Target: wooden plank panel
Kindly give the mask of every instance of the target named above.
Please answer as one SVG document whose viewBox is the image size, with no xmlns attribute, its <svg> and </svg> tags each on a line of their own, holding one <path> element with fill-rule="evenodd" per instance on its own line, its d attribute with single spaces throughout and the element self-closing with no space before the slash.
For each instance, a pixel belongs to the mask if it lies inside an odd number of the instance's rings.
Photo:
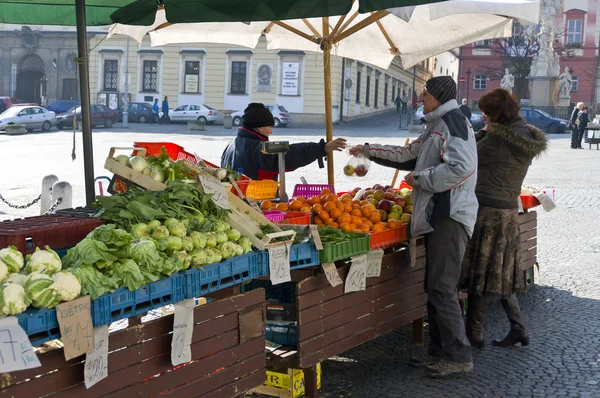
<svg viewBox="0 0 600 398">
<path fill-rule="evenodd" d="M 519 225 L 519 229 L 521 233 L 537 228 L 537 219 L 535 219 Z"/>
<path fill-rule="evenodd" d="M 306 368 L 314 365 L 326 359 L 344 352 L 391 330 L 399 327 L 423 316 L 426 314 L 426 307 L 422 306 L 411 311 L 390 319 L 389 320 L 374 327 L 363 331 L 353 336 L 340 340 L 317 352 L 310 352 L 299 355 L 298 360 L 299 367 Z"/>
<path fill-rule="evenodd" d="M 392 279 L 380 284 L 368 288 L 364 291 L 351 293 L 346 295 L 342 294 L 338 297 L 331 300 L 321 302 L 309 308 L 298 311 L 298 324 L 303 325 L 350 307 L 354 306 L 377 297 L 420 282 L 421 286 L 424 279 L 424 271 L 419 272 L 411 274 L 401 278 Z M 343 293 L 343 286 L 339 286 L 331 289 L 337 289 L 341 287 Z"/>
<path fill-rule="evenodd" d="M 530 230 L 525 232 L 521 232 L 520 235 L 521 242 L 525 242 L 525 241 L 533 239 L 537 237 L 537 229 L 532 229 Z"/>
<path fill-rule="evenodd" d="M 525 260 L 523 260 L 521 264 L 521 271 L 527 270 L 528 269 L 535 265 L 537 262 L 537 257 L 535 257 Z"/>
<path fill-rule="evenodd" d="M 523 224 L 532 220 L 537 219 L 537 212 L 533 211 L 530 212 L 519 214 L 518 218 L 519 224 Z"/>
<path fill-rule="evenodd" d="M 534 248 L 522 253 L 522 261 L 525 261 L 532 258 L 535 258 L 537 254 L 537 248 Z"/>
<path fill-rule="evenodd" d="M 419 295 L 406 298 L 406 299 L 386 308 L 378 308 L 369 314 L 360 318 L 358 318 L 351 322 L 329 330 L 307 340 L 299 341 L 298 346 L 298 351 L 301 357 L 307 353 L 315 351 L 348 337 L 379 324 L 387 320 L 401 315 L 426 304 L 428 298 L 424 292 Z"/>
<path fill-rule="evenodd" d="M 219 388 L 203 395 L 202 398 L 232 398 L 240 396 L 249 391 L 259 386 L 263 385 L 266 380 L 266 370 L 260 370 L 245 377 L 227 385 Z"/>
<path fill-rule="evenodd" d="M 538 239 L 534 238 L 521 243 L 520 247 L 522 252 L 524 252 L 533 248 L 537 246 L 537 240 Z"/>
</svg>

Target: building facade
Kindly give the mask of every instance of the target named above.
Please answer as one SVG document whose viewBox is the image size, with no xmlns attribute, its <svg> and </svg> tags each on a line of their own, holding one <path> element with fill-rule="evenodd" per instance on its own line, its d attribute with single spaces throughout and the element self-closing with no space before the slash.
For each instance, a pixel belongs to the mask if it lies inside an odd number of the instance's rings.
<svg viewBox="0 0 600 398">
<path fill-rule="evenodd" d="M 555 17 L 556 29 L 559 34 L 554 41 L 554 46 L 560 57 L 560 67 L 561 73 L 567 66 L 573 76 L 573 84 L 571 92 L 571 102 L 583 102 L 587 104 L 596 104 L 599 100 L 598 80 L 600 24 L 598 17 L 600 13 L 600 3 L 596 0 L 562 0 L 562 11 Z M 518 48 L 512 40 L 518 40 L 525 35 L 534 36 L 539 32 L 539 28 L 530 30 L 516 23 L 513 29 L 513 38 L 503 41 L 505 48 L 497 48 L 501 44 L 494 40 L 486 40 L 464 46 L 460 49 L 460 78 L 465 81 L 460 86 L 461 96 L 469 98 L 471 104 L 475 107 L 479 98 L 487 91 L 500 87 L 500 82 L 505 68 L 511 69 L 511 73 L 515 74 L 515 63 L 507 58 L 511 56 L 520 56 L 533 57 L 536 51 L 534 47 L 524 53 L 517 54 Z M 519 76 L 517 72 L 515 85 L 522 85 L 513 91 L 525 102 L 529 97 L 527 75 Z"/>
</svg>

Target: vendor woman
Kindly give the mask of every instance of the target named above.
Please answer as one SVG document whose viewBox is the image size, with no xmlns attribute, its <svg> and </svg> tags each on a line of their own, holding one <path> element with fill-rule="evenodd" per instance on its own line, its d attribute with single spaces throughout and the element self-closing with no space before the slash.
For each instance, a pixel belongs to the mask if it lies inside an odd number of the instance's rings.
<svg viewBox="0 0 600 398">
<path fill-rule="evenodd" d="M 271 155 L 261 152 L 261 143 L 269 140 L 274 124 L 274 119 L 270 110 L 260 103 L 251 103 L 245 110 L 242 119 L 242 127 L 238 130 L 236 138 L 230 142 L 222 155 L 221 167 L 237 171 L 241 169 L 245 175 L 254 180 L 276 179 L 279 172 L 278 161 L 278 155 Z M 285 156 L 286 171 L 292 171 L 318 160 L 319 167 L 323 168 L 323 158 L 334 151 L 340 151 L 346 147 L 346 139 L 338 138 L 327 143 L 323 139 L 317 143 L 311 142 L 290 144 L 289 149 Z"/>
</svg>

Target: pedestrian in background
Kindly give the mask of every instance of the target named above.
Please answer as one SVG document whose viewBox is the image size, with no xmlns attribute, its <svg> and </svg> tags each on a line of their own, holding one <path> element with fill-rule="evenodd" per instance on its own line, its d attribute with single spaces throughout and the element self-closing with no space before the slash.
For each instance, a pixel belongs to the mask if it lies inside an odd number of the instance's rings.
<svg viewBox="0 0 600 398">
<path fill-rule="evenodd" d="M 402 101 L 400 95 L 398 94 L 395 99 L 394 102 L 396 106 L 397 112 L 398 113 L 400 112 L 402 104 Z"/>
<path fill-rule="evenodd" d="M 579 102 L 575 107 L 571 115 L 570 120 L 570 125 L 572 130 L 571 143 L 571 149 L 577 149 L 577 145 L 579 137 L 579 130 L 577 125 L 579 113 L 580 113 L 584 106 L 584 102 Z"/>
<path fill-rule="evenodd" d="M 407 110 L 408 98 L 405 92 L 403 92 L 402 101 L 402 113 L 405 114 L 407 113 Z"/>
<path fill-rule="evenodd" d="M 161 124 L 161 122 L 159 116 L 159 100 L 157 99 L 156 98 L 152 106 L 152 123 L 156 122 L 160 124 Z"/>
<path fill-rule="evenodd" d="M 169 107 L 168 98 L 169 97 L 165 96 L 162 103 L 162 107 L 163 117 L 162 115 L 163 120 L 167 123 L 170 122 L 169 113 Z"/>
<path fill-rule="evenodd" d="M 579 133 L 578 137 L 577 146 L 578 149 L 583 149 L 582 146 L 583 139 L 584 137 L 585 131 L 590 120 L 589 119 L 588 107 L 584 106 L 580 113 L 579 113 L 577 126 L 578 126 Z"/>
<path fill-rule="evenodd" d="M 424 107 L 425 132 L 416 140 L 404 147 L 373 144 L 358 145 L 349 150 L 352 155 L 362 154 L 377 163 L 402 170 L 414 170 L 405 177 L 406 182 L 413 187 L 414 210 L 411 225 L 411 236 L 425 236 L 426 261 L 425 290 L 428 296 L 427 309 L 429 328 L 430 344 L 426 355 L 411 358 L 411 365 L 425 367 L 425 374 L 429 377 L 438 378 L 470 372 L 473 368 L 470 344 L 465 333 L 465 327 L 458 299 L 458 286 L 464 252 L 475 223 L 478 205 L 475 190 L 477 178 L 477 153 L 475 139 L 471 125 L 458 108 L 456 82 L 449 76 L 431 77 L 426 83 L 421 97 Z"/>
<path fill-rule="evenodd" d="M 480 348 L 484 347 L 483 320 L 487 294 L 501 294 L 501 302 L 510 323 L 510 331 L 504 339 L 491 342 L 497 346 L 529 345 L 529 338 L 515 293 L 526 291 L 521 266 L 521 241 L 519 228 L 518 209 L 522 184 L 533 159 L 547 149 L 547 136 L 534 126 L 528 125 L 519 113 L 520 107 L 515 97 L 505 89 L 495 89 L 481 97 L 478 104 L 487 121 L 485 128 L 476 134 L 478 158 L 478 175 L 476 193 L 479 206 L 474 232 L 466 250 L 461 273 L 461 288 L 467 291 L 468 299 L 466 333 L 472 346 Z"/>
<path fill-rule="evenodd" d="M 468 105 L 468 101 L 466 98 L 462 98 L 462 103 L 459 108 L 461 111 L 470 122 L 472 115 L 472 114 L 471 110 Z"/>
</svg>

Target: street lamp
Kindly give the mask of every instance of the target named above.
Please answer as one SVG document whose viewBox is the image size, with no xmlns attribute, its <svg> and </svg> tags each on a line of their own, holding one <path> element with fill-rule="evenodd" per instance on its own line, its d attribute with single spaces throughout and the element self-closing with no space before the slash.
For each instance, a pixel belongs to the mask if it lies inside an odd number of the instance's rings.
<svg viewBox="0 0 600 398">
<path fill-rule="evenodd" d="M 471 72 L 469 67 L 466 72 L 467 78 L 467 94 L 466 92 L 467 105 L 469 102 L 469 98 L 470 80 L 470 76 Z"/>
</svg>

